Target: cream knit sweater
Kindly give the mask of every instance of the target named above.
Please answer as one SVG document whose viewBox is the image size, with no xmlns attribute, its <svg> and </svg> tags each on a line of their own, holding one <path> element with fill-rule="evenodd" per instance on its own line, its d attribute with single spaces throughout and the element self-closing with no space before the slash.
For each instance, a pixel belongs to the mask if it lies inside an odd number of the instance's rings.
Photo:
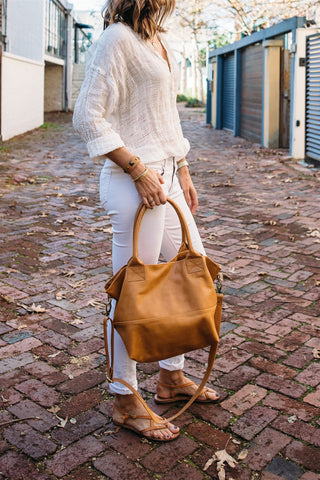
<svg viewBox="0 0 320 480">
<path fill-rule="evenodd" d="M 90 158 L 104 154 L 123 146 L 134 154 L 139 156 L 143 162 L 151 163 L 173 156 L 178 160 L 184 157 L 189 150 L 189 142 L 183 136 L 176 104 L 176 98 L 178 87 L 179 69 L 174 57 L 163 35 L 160 38 L 167 51 L 169 65 L 149 42 L 145 41 L 126 24 L 116 23 L 109 26 L 89 49 L 84 80 L 74 109 L 73 120 L 74 128 L 86 143 Z"/>
</svg>

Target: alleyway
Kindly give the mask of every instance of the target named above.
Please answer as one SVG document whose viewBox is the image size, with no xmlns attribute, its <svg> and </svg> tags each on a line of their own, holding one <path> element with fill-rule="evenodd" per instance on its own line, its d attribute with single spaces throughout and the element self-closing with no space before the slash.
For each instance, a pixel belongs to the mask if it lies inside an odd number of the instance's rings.
<svg viewBox="0 0 320 480">
<path fill-rule="evenodd" d="M 183 433 L 175 443 L 159 444 L 140 439 L 129 431 L 119 430 L 112 423 L 111 397 L 106 390 L 102 323 L 105 299 L 104 284 L 111 271 L 111 232 L 109 220 L 99 205 L 97 187 L 101 163 L 89 161 L 85 146 L 72 129 L 70 114 L 51 115 L 43 128 L 4 143 L 0 153 L 0 259 L 0 368 L 2 391 L 0 397 L 0 480 L 103 480 L 183 480 L 217 479 L 217 461 L 208 462 L 216 451 L 224 449 L 239 462 L 232 467 L 225 463 L 226 480 L 320 480 L 320 288 L 320 213 L 319 188 L 320 172 L 288 160 L 287 152 L 265 150 L 248 142 L 204 126 L 204 114 L 181 108 L 183 127 L 193 147 L 189 156 L 200 203 L 196 217 L 208 255 L 221 265 L 225 276 L 222 336 L 211 381 L 222 397 L 221 405 L 195 405 L 177 421 Z M 140 386 L 151 407 L 166 415 L 167 409 L 156 407 L 152 400 L 157 376 L 157 364 L 139 364 Z M 200 351 L 188 354 L 185 370 L 192 379 L 200 380 L 205 368 L 206 355 Z"/>
</svg>

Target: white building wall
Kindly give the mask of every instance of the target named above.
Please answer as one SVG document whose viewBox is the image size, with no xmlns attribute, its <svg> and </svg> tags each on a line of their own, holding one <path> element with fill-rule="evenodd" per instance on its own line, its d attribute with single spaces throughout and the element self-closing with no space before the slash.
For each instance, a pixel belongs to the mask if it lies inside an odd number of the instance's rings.
<svg viewBox="0 0 320 480">
<path fill-rule="evenodd" d="M 9 0 L 7 3 L 7 51 L 13 54 L 31 59 L 39 62 L 43 62 L 44 44 L 44 24 L 45 0 Z"/>
<path fill-rule="evenodd" d="M 294 83 L 293 81 L 294 91 L 294 101 L 292 106 L 293 112 L 292 149 L 291 153 L 293 158 L 298 159 L 303 159 L 305 156 L 305 112 L 306 106 L 305 102 L 306 82 L 306 66 L 299 66 L 299 58 L 305 58 L 306 54 L 306 37 L 318 32 L 318 29 L 308 28 L 309 29 L 301 28 L 296 30 L 296 43 L 295 64 Z"/>
<path fill-rule="evenodd" d="M 43 104 L 44 92 L 44 66 L 42 62 L 37 62 L 5 52 L 2 53 L 2 73 L 1 84 L 2 88 L 1 111 L 1 132 L 2 140 L 7 140 L 12 137 L 38 127 L 43 123 L 43 114 L 44 108 Z"/>
</svg>

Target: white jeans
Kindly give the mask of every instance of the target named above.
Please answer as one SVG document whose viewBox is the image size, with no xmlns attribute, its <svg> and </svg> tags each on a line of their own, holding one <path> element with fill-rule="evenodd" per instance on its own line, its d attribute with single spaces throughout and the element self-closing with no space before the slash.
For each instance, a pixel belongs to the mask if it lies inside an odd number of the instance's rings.
<svg viewBox="0 0 320 480">
<path fill-rule="evenodd" d="M 100 200 L 111 220 L 113 234 L 112 257 L 114 274 L 132 257 L 132 244 L 133 224 L 136 211 L 141 200 L 134 183 L 129 175 L 124 173 L 122 169 L 111 161 L 107 159 L 100 176 Z M 143 218 L 139 234 L 139 242 L 138 251 L 140 259 L 147 264 L 157 264 L 161 253 L 166 261 L 170 260 L 176 255 L 181 243 L 181 231 L 179 219 L 173 208 L 168 203 L 147 210 Z M 201 253 L 205 253 L 200 236 L 193 217 L 186 202 L 176 174 L 176 164 L 174 158 L 171 157 L 163 161 L 148 165 L 162 175 L 164 182 L 162 186 L 165 194 L 173 199 L 178 204 L 186 218 L 194 248 Z M 125 347 L 119 334 L 115 330 L 114 348 L 114 376 L 123 379 L 137 389 L 136 368 L 136 362 L 129 358 Z M 160 367 L 171 371 L 183 369 L 184 361 L 184 356 L 180 355 L 159 362 Z M 118 382 L 114 382 L 110 386 L 111 392 L 119 394 L 131 394 L 130 390 Z M 116 302 L 113 299 L 110 316 L 112 319 Z"/>
</svg>

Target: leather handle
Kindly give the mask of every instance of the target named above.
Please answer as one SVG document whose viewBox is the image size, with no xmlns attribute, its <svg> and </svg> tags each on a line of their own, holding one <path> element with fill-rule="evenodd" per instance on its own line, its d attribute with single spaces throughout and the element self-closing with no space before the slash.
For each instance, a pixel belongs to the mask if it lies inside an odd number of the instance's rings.
<svg viewBox="0 0 320 480">
<path fill-rule="evenodd" d="M 141 224 L 142 219 L 147 209 L 147 207 L 141 202 L 136 213 L 133 230 L 133 254 L 130 263 L 142 264 L 143 262 L 139 259 L 138 254 L 138 242 L 139 232 Z M 192 254 L 196 254 L 192 244 L 189 229 L 186 222 L 183 214 L 180 208 L 171 198 L 167 197 L 167 200 L 172 206 L 175 210 L 178 216 L 180 222 L 182 233 L 182 240 L 180 248 L 186 246 L 187 250 Z"/>
</svg>

